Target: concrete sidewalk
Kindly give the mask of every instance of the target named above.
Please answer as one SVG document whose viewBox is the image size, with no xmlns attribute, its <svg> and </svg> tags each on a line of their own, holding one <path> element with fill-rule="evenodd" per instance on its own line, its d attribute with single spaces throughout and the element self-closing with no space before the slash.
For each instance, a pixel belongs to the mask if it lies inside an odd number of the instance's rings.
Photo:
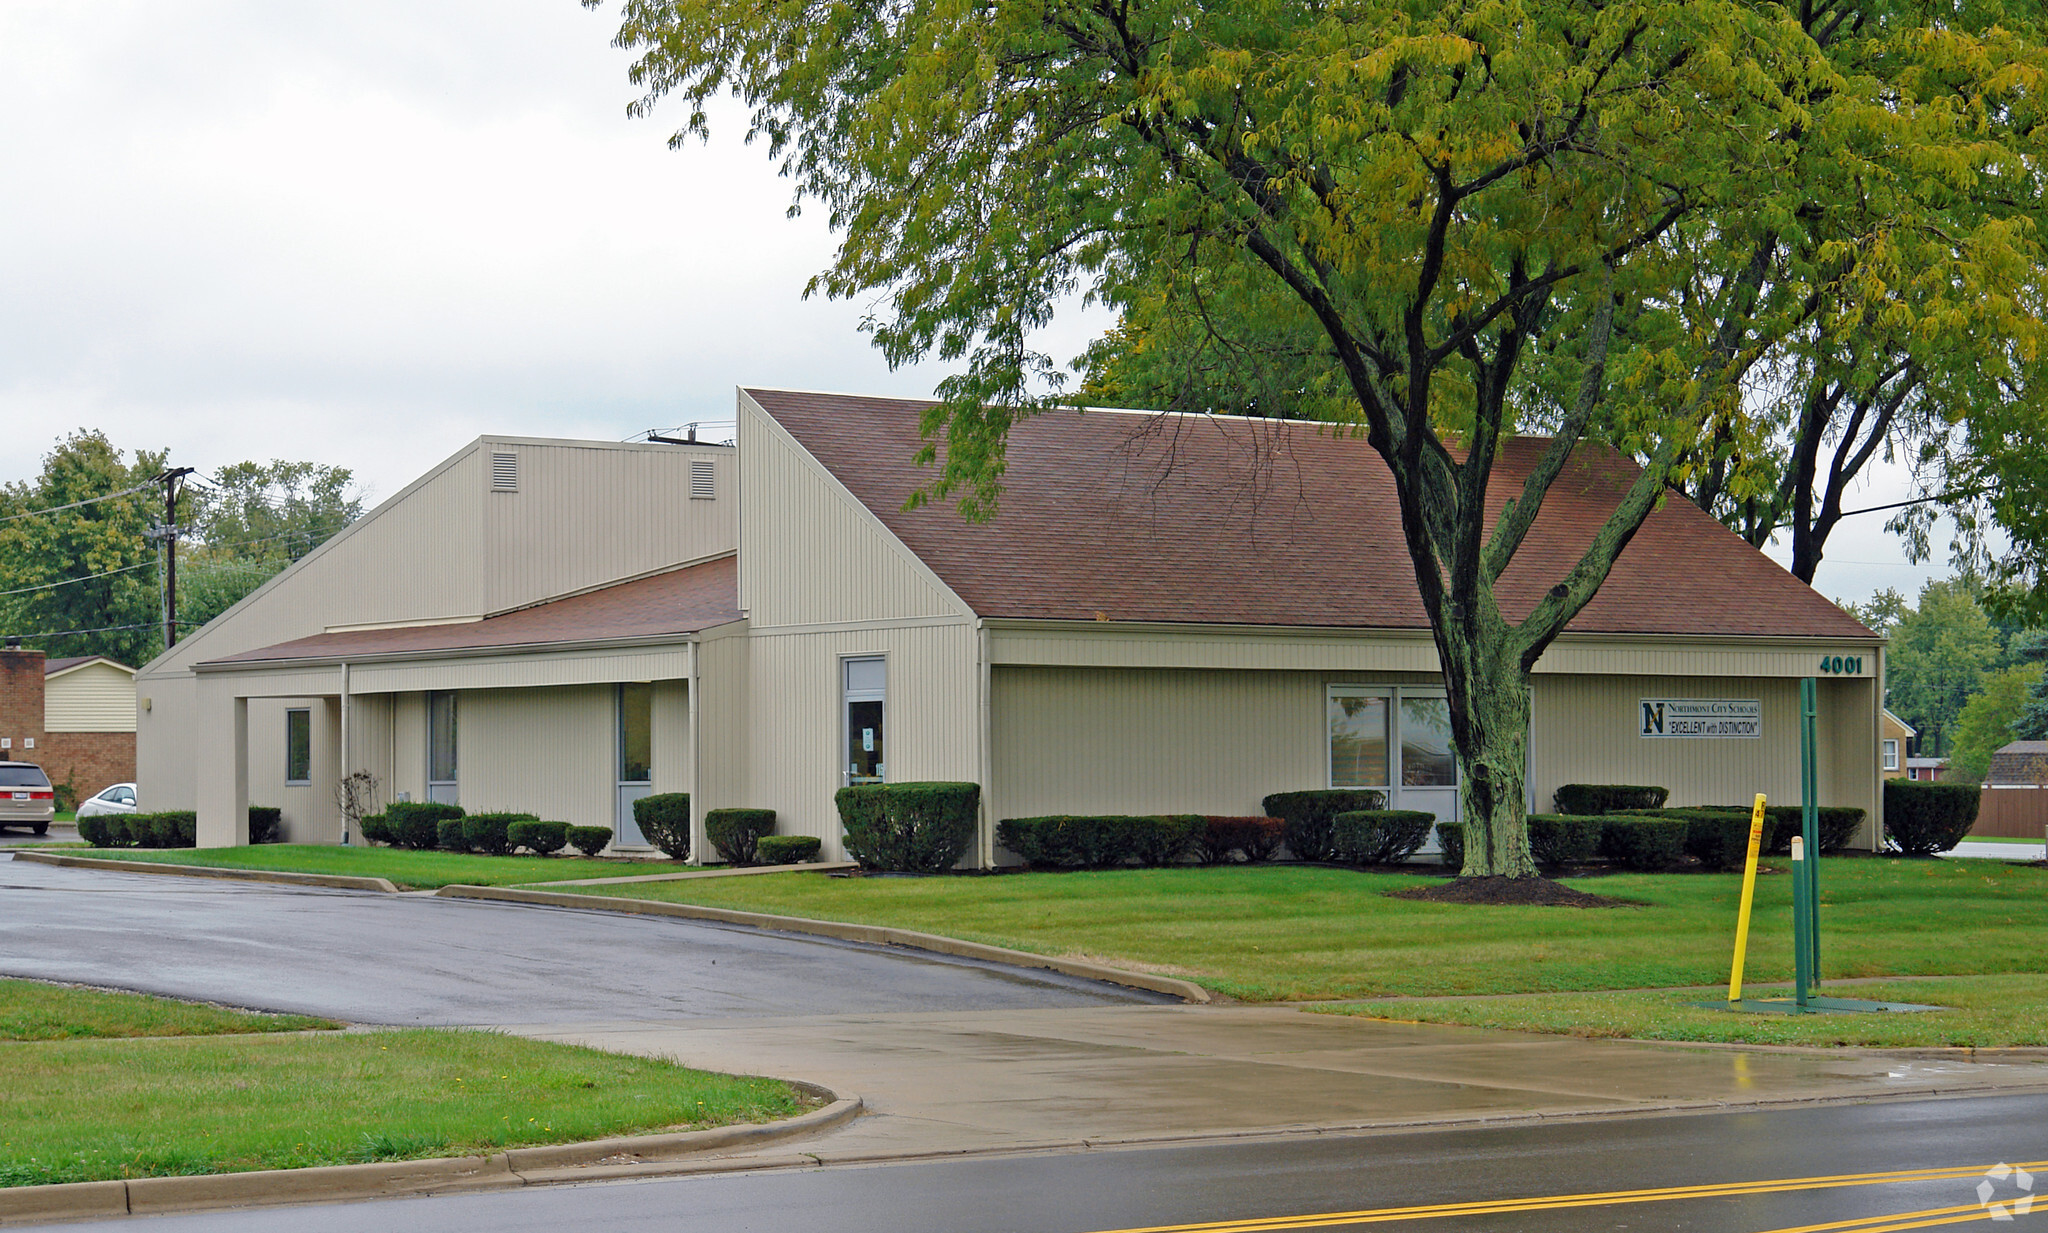
<svg viewBox="0 0 2048 1233">
<path fill-rule="evenodd" d="M 745 1021 L 504 1026 L 522 1034 L 632 1053 L 672 1056 L 693 1067 L 803 1079 L 863 1095 L 868 1114 L 804 1145 L 706 1162 L 705 1168 L 755 1167 L 812 1160 L 832 1162 L 1242 1135 L 1974 1092 L 2048 1090 L 2048 1051 L 2025 1051 L 1994 1060 L 1944 1055 L 1660 1045 L 1369 1021 L 1272 1006 L 1149 1006 L 1038 1011 L 863 1015 Z"/>
</svg>

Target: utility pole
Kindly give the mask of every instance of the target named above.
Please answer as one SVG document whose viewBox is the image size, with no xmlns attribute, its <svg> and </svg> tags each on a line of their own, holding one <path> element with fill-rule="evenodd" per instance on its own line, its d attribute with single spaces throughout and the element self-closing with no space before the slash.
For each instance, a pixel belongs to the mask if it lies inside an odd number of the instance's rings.
<svg viewBox="0 0 2048 1233">
<path fill-rule="evenodd" d="M 165 587 L 163 618 L 164 649 L 168 650 L 176 643 L 177 615 L 176 550 L 178 533 L 176 505 L 182 488 L 181 479 L 195 472 L 193 467 L 166 469 L 155 481 L 163 484 L 165 491 L 165 509 L 163 525 L 152 530 L 151 537 L 163 542 Z"/>
</svg>

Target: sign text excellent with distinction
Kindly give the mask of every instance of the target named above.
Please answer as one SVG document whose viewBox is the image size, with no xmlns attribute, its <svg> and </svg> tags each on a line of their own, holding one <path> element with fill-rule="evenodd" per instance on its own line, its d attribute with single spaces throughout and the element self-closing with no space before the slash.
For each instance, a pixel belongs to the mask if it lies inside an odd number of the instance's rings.
<svg viewBox="0 0 2048 1233">
<path fill-rule="evenodd" d="M 1762 700 L 1698 699 L 1641 699 L 1640 704 L 1640 735 L 1645 738 L 1761 738 L 1763 722 Z"/>
</svg>

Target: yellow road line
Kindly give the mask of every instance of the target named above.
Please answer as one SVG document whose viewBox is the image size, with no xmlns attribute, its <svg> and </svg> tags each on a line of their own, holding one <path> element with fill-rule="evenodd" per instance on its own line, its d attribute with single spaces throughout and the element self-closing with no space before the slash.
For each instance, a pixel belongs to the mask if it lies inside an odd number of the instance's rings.
<svg viewBox="0 0 2048 1233">
<path fill-rule="evenodd" d="M 1894 1233 L 1905 1230 L 1993 1219 L 1987 1208 L 1981 1202 L 1950 1207 L 1891 1214 L 1772 1230 L 1767 1233 Z"/>
<path fill-rule="evenodd" d="M 1107 1233 L 1274 1233 L 1281 1230 L 1324 1228 L 1349 1225 L 1600 1206 L 1918 1182 L 1979 1178 L 1993 1165 L 1973 1165 L 1888 1172 L 1750 1181 L 1638 1190 L 1533 1197 L 1159 1226 L 1103 1231 Z M 1966 1210 L 1954 1208 L 1871 1218 L 1878 1220 L 1908 1219 Z M 2022 1162 L 2014 1167 L 2035 1171 L 2048 1169 L 2048 1161 Z M 1929 1223 L 1957 1223 L 1966 1218 L 1935 1220 Z M 1983 1209 L 1974 1205 L 1969 1209 L 1985 1217 Z M 1922 1225 L 1887 1226 L 1904 1230 Z M 1836 1226 L 1811 1226 L 1816 1232 Z M 1800 1233 L 1789 1229 L 1777 1233 Z"/>
</svg>

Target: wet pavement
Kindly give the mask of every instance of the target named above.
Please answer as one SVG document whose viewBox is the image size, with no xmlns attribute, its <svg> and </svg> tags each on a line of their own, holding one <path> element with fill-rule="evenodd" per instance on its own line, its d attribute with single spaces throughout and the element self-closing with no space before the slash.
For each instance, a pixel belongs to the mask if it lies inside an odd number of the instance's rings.
<svg viewBox="0 0 2048 1233">
<path fill-rule="evenodd" d="M 56 867 L 0 861 L 0 920 L 7 923 L 0 975 L 66 981 L 378 1024 L 480 1025 L 629 1019 L 673 1021 L 880 1012 L 1072 1008 L 1161 1002 L 1163 997 L 1061 976 L 902 950 L 699 922 L 408 895 L 322 890 Z"/>
</svg>

